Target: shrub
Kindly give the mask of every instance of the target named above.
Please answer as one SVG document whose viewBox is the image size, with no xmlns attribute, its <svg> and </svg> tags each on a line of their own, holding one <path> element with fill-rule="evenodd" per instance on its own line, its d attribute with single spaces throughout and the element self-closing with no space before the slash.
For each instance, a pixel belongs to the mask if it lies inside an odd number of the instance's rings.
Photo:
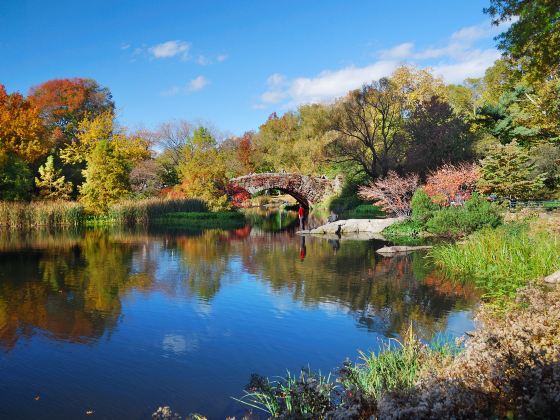
<svg viewBox="0 0 560 420">
<path fill-rule="evenodd" d="M 462 163 L 457 165 L 444 165 L 429 174 L 424 189 L 433 202 L 443 206 L 448 206 L 454 204 L 461 204 L 470 198 L 476 187 L 476 184 L 479 178 L 479 168 L 473 164 Z"/>
<path fill-rule="evenodd" d="M 423 188 L 420 188 L 415 191 L 411 201 L 412 216 L 412 220 L 418 224 L 423 225 L 430 219 L 431 219 L 436 211 L 440 210 L 441 207 L 433 202 Z"/>
<path fill-rule="evenodd" d="M 411 202 L 412 196 L 418 186 L 419 178 L 417 174 L 412 174 L 405 177 L 401 177 L 395 172 L 391 171 L 386 177 L 375 181 L 366 186 L 359 187 L 358 195 L 363 199 L 373 201 L 382 207 L 385 212 L 401 217 L 408 217 L 411 213 Z"/>
<path fill-rule="evenodd" d="M 484 310 L 477 317 L 483 326 L 472 334 L 463 351 L 450 365 L 431 375 L 425 375 L 414 388 L 385 395 L 377 404 L 377 418 L 557 418 L 560 399 L 560 290 L 545 292 L 537 288 L 530 288 L 519 294 L 516 307 L 511 311 L 497 318 L 492 311 Z"/>
<path fill-rule="evenodd" d="M 485 227 L 496 227 L 500 224 L 502 219 L 498 207 L 483 198 L 476 193 L 471 199 L 467 200 L 463 206 L 443 208 L 433 213 L 433 217 L 426 221 L 425 227 L 428 232 L 444 236 L 460 236 L 468 234 Z"/>
</svg>

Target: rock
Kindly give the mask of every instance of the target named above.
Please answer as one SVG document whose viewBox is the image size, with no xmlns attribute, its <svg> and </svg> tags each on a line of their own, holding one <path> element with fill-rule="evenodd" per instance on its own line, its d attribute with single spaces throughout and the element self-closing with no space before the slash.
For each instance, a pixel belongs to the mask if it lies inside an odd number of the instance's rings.
<svg viewBox="0 0 560 420">
<path fill-rule="evenodd" d="M 341 234 L 362 232 L 375 233 L 380 233 L 387 227 L 401 220 L 400 218 L 386 218 L 384 219 L 355 219 L 341 220 L 323 225 L 310 231 L 313 234 L 335 234 L 339 233 Z"/>
<path fill-rule="evenodd" d="M 560 270 L 544 278 L 544 281 L 547 283 L 552 283 L 559 284 L 560 282 Z"/>
<path fill-rule="evenodd" d="M 385 255 L 393 255 L 395 254 L 411 252 L 419 250 L 425 250 L 433 248 L 431 247 L 433 246 L 429 246 L 425 245 L 427 246 L 393 246 L 385 247 L 381 248 L 376 251 L 378 254 Z"/>
</svg>

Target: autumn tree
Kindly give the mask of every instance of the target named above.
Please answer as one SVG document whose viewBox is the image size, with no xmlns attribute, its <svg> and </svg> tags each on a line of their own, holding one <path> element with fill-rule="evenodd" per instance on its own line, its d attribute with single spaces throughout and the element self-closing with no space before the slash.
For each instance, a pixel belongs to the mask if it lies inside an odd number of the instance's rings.
<svg viewBox="0 0 560 420">
<path fill-rule="evenodd" d="M 360 169 L 372 179 L 385 176 L 398 158 L 405 144 L 405 137 L 403 131 L 402 117 L 405 109 L 405 100 L 394 83 L 387 77 L 363 86 L 361 89 L 350 92 L 348 96 L 339 102 L 337 108 L 338 112 L 334 124 L 334 131 L 338 134 L 330 144 L 331 157 L 337 162 L 351 161 L 359 165 Z"/>
<path fill-rule="evenodd" d="M 350 92 L 348 96 L 338 101 L 333 129 L 336 134 L 330 144 L 330 155 L 335 162 L 353 162 L 371 179 L 387 175 L 389 170 L 401 167 L 404 163 L 410 141 L 414 141 L 406 131 L 406 122 L 421 104 L 429 102 L 435 97 L 444 99 L 447 93 L 443 81 L 431 75 L 428 71 L 405 67 L 401 67 L 395 71 L 390 78 L 384 78 L 365 85 L 360 89 Z"/>
<path fill-rule="evenodd" d="M 185 148 L 186 158 L 184 162 L 180 167 L 181 182 L 180 187 L 181 191 L 188 197 L 201 199 L 205 201 L 212 210 L 220 210 L 228 207 L 227 185 L 228 181 L 226 173 L 225 156 L 220 153 L 216 139 L 208 129 L 203 127 L 199 127 L 195 131 Z"/>
<path fill-rule="evenodd" d="M 50 80 L 32 88 L 29 93 L 29 99 L 38 110 L 43 121 L 50 133 L 51 141 L 55 144 L 62 144 L 70 142 L 76 134 L 80 122 L 86 118 L 92 119 L 106 111 L 114 111 L 114 104 L 110 90 L 101 86 L 94 80 L 81 78 L 73 78 L 69 79 L 58 79 Z"/>
<path fill-rule="evenodd" d="M 525 199 L 538 197 L 543 192 L 544 182 L 547 175 L 542 173 L 536 174 L 534 172 L 535 165 L 528 152 L 525 148 L 520 146 L 514 141 L 506 145 L 496 145 L 494 149 L 481 161 L 480 174 L 480 178 L 477 184 L 480 191 L 487 194 L 492 193 L 501 197 L 510 198 Z"/>
<path fill-rule="evenodd" d="M 47 159 L 44 165 L 40 166 L 38 170 L 40 176 L 35 178 L 35 184 L 39 191 L 41 198 L 49 200 L 64 199 L 68 199 L 72 191 L 72 182 L 66 181 L 65 176 L 61 175 L 61 171 L 56 169 L 54 165 L 54 159 L 52 155 L 47 158 Z"/>
<path fill-rule="evenodd" d="M 560 5 L 558 0 L 490 0 L 490 6 L 483 11 L 491 16 L 493 25 L 497 25 L 515 19 L 508 29 L 497 37 L 499 48 L 512 59 L 520 61 L 525 68 L 539 76 L 547 76 L 558 71 L 560 67 Z"/>
<path fill-rule="evenodd" d="M 386 177 L 371 182 L 367 185 L 360 188 L 358 194 L 361 198 L 368 201 L 372 201 L 376 204 L 381 206 L 387 213 L 396 215 L 398 217 L 409 217 L 411 214 L 411 202 L 413 195 L 419 184 L 419 179 L 418 175 L 414 174 L 402 177 L 393 171 L 390 171 Z"/>
<path fill-rule="evenodd" d="M 423 176 L 428 172 L 445 163 L 454 163 L 466 160 L 471 157 L 471 149 L 473 141 L 473 137 L 469 130 L 468 124 L 454 113 L 450 105 L 440 98 L 434 96 L 428 101 L 424 101 L 415 106 L 405 124 L 405 128 L 409 138 L 409 145 L 406 151 L 406 156 L 403 166 L 406 171 L 415 172 Z"/>
<path fill-rule="evenodd" d="M 96 143 L 91 152 L 87 157 L 87 166 L 84 172 L 85 182 L 80 187 L 80 200 L 85 206 L 87 210 L 97 214 L 103 213 L 107 211 L 110 205 L 127 196 L 130 192 L 129 176 L 131 168 L 129 159 L 122 152 L 115 143 L 109 140 L 101 140 Z"/>
<path fill-rule="evenodd" d="M 43 156 L 48 152 L 49 146 L 44 137 L 44 131 L 37 108 L 28 100 L 18 93 L 7 94 L 4 86 L 0 84 L 0 146 L 3 152 L 14 154 L 29 163 L 34 162 Z"/>
</svg>

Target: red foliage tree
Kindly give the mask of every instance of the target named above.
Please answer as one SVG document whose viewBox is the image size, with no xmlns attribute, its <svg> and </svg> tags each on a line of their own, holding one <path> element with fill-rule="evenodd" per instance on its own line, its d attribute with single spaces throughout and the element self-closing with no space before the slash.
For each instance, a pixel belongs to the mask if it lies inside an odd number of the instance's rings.
<svg viewBox="0 0 560 420">
<path fill-rule="evenodd" d="M 470 198 L 476 187 L 476 184 L 479 178 L 479 169 L 477 165 L 473 164 L 461 163 L 463 164 L 453 165 L 447 164 L 442 166 L 429 174 L 424 190 L 430 197 L 434 203 L 444 206 L 457 205 L 462 205 L 464 201 Z"/>
<path fill-rule="evenodd" d="M 413 195 L 419 184 L 419 175 L 413 174 L 401 177 L 393 171 L 390 171 L 387 176 L 370 183 L 369 185 L 360 187 L 357 194 L 363 199 L 372 201 L 382 207 L 385 212 L 396 215 L 398 217 L 409 217 L 411 214 L 411 200 Z"/>
</svg>

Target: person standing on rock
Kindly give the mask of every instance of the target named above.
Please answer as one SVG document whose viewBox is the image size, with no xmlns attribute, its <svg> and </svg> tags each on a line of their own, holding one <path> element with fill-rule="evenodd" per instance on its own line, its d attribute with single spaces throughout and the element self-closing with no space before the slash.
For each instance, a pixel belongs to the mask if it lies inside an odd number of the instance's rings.
<svg viewBox="0 0 560 420">
<path fill-rule="evenodd" d="M 300 226 L 300 230 L 303 230 L 304 228 L 304 224 L 303 220 L 305 215 L 305 211 L 303 207 L 300 204 L 298 211 L 299 220 Z"/>
</svg>

